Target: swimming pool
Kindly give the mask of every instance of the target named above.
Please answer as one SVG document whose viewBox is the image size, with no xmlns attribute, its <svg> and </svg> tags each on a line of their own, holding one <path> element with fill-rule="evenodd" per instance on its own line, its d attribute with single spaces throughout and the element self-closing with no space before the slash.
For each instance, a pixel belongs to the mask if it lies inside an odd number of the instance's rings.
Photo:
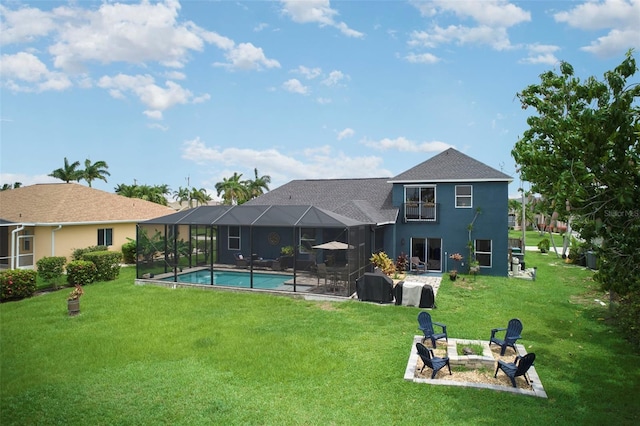
<svg viewBox="0 0 640 426">
<path fill-rule="evenodd" d="M 213 284 L 215 285 L 237 287 L 250 288 L 250 273 L 238 271 L 214 271 Z M 287 281 L 292 279 L 291 275 L 277 274 L 269 274 L 254 272 L 253 277 L 253 288 L 268 289 L 274 289 L 280 287 Z M 211 271 L 207 270 L 200 270 L 177 275 L 178 282 L 196 284 L 207 285 L 211 285 Z M 170 276 L 162 279 L 162 281 L 174 282 L 174 277 Z"/>
</svg>

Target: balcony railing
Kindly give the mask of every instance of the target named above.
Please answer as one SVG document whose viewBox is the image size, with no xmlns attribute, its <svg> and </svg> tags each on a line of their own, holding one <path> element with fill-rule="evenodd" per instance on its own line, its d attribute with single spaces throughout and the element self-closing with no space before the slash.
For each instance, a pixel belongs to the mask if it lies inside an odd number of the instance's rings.
<svg viewBox="0 0 640 426">
<path fill-rule="evenodd" d="M 440 203 L 410 203 L 404 203 L 404 213 L 405 221 L 424 221 L 437 222 L 437 211 Z"/>
</svg>

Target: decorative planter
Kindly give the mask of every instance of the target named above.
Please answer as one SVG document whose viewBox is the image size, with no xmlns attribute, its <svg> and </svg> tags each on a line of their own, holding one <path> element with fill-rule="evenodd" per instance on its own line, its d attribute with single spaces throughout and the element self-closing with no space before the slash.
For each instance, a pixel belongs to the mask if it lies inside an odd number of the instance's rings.
<svg viewBox="0 0 640 426">
<path fill-rule="evenodd" d="M 79 299 L 75 299 L 77 300 L 68 300 L 68 310 L 69 316 L 74 316 L 79 314 L 80 312 L 80 303 Z"/>
</svg>

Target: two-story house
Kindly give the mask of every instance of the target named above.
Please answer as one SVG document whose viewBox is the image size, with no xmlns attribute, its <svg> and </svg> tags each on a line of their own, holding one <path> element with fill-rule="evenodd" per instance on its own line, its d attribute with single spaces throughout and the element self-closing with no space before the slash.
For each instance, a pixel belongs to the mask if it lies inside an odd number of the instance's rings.
<svg viewBox="0 0 640 426">
<path fill-rule="evenodd" d="M 316 179 L 292 181 L 240 206 L 206 206 L 141 223 L 143 235 L 161 235 L 165 242 L 157 243 L 167 248 L 185 246 L 184 253 L 200 252 L 207 255 L 196 258 L 189 254 L 189 266 L 204 266 L 208 263 L 232 263 L 239 253 L 249 256 L 258 255 L 266 260 L 280 257 L 282 246 L 293 246 L 302 269 L 315 262 L 325 262 L 330 254 L 348 266 L 351 283 L 370 268 L 369 258 L 373 252 L 383 250 L 394 260 L 401 254 L 418 257 L 426 263 L 428 271 L 442 273 L 451 269 L 468 270 L 469 260 L 478 260 L 482 274 L 504 276 L 508 275 L 508 185 L 512 178 L 454 149 L 449 149 L 394 177 L 347 179 Z M 348 250 L 332 253 L 313 248 L 332 239 L 350 244 Z M 461 254 L 464 260 L 455 262 L 448 257 L 455 252 Z M 194 234 L 200 234 L 199 241 L 209 241 L 198 250 Z M 163 259 L 164 273 L 171 268 L 171 262 Z"/>
</svg>

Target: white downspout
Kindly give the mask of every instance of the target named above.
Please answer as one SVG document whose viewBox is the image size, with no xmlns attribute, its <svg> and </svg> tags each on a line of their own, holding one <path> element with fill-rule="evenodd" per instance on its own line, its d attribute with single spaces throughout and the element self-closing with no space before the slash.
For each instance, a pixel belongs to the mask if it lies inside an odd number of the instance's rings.
<svg viewBox="0 0 640 426">
<path fill-rule="evenodd" d="M 17 240 L 16 235 L 21 231 L 25 229 L 25 228 L 24 224 L 20 224 L 17 228 L 12 231 L 11 242 L 11 260 L 10 269 L 16 269 L 17 263 Z"/>
<path fill-rule="evenodd" d="M 51 244 L 51 255 L 52 257 L 55 256 L 55 232 L 56 232 L 62 228 L 62 225 L 58 225 L 58 227 L 54 229 L 52 229 Z"/>
</svg>

